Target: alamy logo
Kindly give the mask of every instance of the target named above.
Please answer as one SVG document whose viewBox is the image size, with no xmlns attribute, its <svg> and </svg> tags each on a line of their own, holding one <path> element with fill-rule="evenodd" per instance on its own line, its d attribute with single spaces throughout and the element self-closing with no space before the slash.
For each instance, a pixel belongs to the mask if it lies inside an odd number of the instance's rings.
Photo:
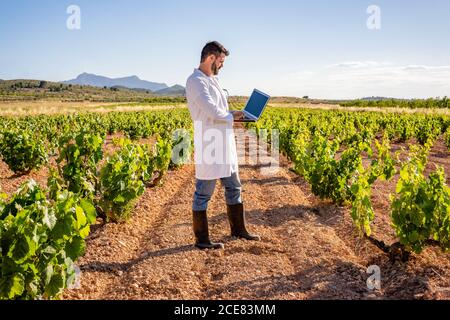
<svg viewBox="0 0 450 320">
<path fill-rule="evenodd" d="M 220 129 L 216 128 L 211 128 L 203 129 L 203 123 L 200 121 L 194 121 L 194 133 L 195 149 L 194 158 L 195 164 L 202 165 L 228 165 L 232 164 L 237 160 L 241 164 L 261 164 L 260 172 L 264 175 L 272 175 L 277 172 L 279 165 L 279 131 L 274 129 L 270 131 L 261 129 L 258 133 L 253 129 L 246 130 L 242 129 L 224 128 Z M 191 144 L 185 139 L 181 139 L 176 147 L 175 154 L 175 158 L 188 153 L 185 152 L 179 152 Z M 248 149 L 248 155 L 245 153 Z"/>
<path fill-rule="evenodd" d="M 67 29 L 72 30 L 80 30 L 81 28 L 81 10 L 79 6 L 75 5 L 71 5 L 67 8 L 66 13 L 70 15 L 67 19 L 66 23 Z"/>
<path fill-rule="evenodd" d="M 381 28 L 381 8 L 376 5 L 372 5 L 367 8 L 367 14 L 371 15 L 367 18 L 367 28 L 370 30 L 380 30 Z"/>
<path fill-rule="evenodd" d="M 370 290 L 380 290 L 381 288 L 381 272 L 380 267 L 376 265 L 372 265 L 367 268 L 367 273 L 372 275 L 367 279 L 367 288 Z"/>
</svg>

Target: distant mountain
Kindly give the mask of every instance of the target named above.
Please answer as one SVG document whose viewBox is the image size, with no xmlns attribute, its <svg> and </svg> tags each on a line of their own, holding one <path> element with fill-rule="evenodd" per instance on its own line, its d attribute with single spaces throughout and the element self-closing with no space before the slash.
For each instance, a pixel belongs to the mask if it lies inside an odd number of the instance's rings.
<svg viewBox="0 0 450 320">
<path fill-rule="evenodd" d="M 185 96 L 186 92 L 185 88 L 183 86 L 179 85 L 174 85 L 174 86 L 160 90 L 159 90 L 154 93 L 158 95 L 171 96 Z"/>
<path fill-rule="evenodd" d="M 123 87 L 131 89 L 143 89 L 152 91 L 156 92 L 157 91 L 166 89 L 170 88 L 166 84 L 162 83 L 158 83 L 141 80 L 138 76 L 133 76 L 121 78 L 110 78 L 102 76 L 86 73 L 82 73 L 75 79 L 61 82 L 65 84 L 82 85 L 87 85 L 97 87 Z"/>
</svg>

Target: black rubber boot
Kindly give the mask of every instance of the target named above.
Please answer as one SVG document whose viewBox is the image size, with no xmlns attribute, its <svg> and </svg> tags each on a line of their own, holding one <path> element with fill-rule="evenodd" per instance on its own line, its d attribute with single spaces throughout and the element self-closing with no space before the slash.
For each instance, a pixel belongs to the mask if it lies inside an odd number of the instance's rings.
<svg viewBox="0 0 450 320">
<path fill-rule="evenodd" d="M 206 211 L 193 211 L 193 227 L 196 240 L 195 247 L 202 249 L 224 249 L 224 245 L 221 243 L 214 243 L 210 241 L 209 236 L 207 213 Z"/>
<path fill-rule="evenodd" d="M 261 237 L 258 235 L 252 234 L 247 231 L 245 225 L 245 216 L 243 204 L 237 204 L 235 205 L 227 205 L 227 212 L 230 225 L 231 229 L 231 235 L 236 237 L 245 239 L 247 240 L 260 241 Z"/>
</svg>

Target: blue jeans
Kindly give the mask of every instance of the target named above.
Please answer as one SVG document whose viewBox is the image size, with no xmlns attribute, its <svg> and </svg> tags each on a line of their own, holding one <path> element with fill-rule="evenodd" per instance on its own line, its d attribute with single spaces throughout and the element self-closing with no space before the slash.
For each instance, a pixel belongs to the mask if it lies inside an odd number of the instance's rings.
<svg viewBox="0 0 450 320">
<path fill-rule="evenodd" d="M 210 200 L 215 190 L 216 180 L 202 180 L 196 179 L 196 190 L 194 194 L 193 207 L 193 211 L 203 211 L 207 210 L 209 200 Z M 225 188 L 225 196 L 227 205 L 233 205 L 242 203 L 241 196 L 241 183 L 239 177 L 237 173 L 233 173 L 230 177 L 222 178 L 220 179 L 222 184 Z"/>
</svg>

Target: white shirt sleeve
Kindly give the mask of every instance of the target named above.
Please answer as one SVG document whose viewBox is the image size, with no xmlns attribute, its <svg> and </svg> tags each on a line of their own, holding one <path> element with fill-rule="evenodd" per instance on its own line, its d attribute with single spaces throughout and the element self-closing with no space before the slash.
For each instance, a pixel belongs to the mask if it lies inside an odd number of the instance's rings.
<svg viewBox="0 0 450 320">
<path fill-rule="evenodd" d="M 197 79 L 189 81 L 188 86 L 191 93 L 194 98 L 194 103 L 200 107 L 207 115 L 215 120 L 224 120 L 232 122 L 234 121 L 234 117 L 230 112 L 222 110 L 215 104 L 209 92 L 208 88 L 208 84 L 202 79 Z"/>
</svg>

